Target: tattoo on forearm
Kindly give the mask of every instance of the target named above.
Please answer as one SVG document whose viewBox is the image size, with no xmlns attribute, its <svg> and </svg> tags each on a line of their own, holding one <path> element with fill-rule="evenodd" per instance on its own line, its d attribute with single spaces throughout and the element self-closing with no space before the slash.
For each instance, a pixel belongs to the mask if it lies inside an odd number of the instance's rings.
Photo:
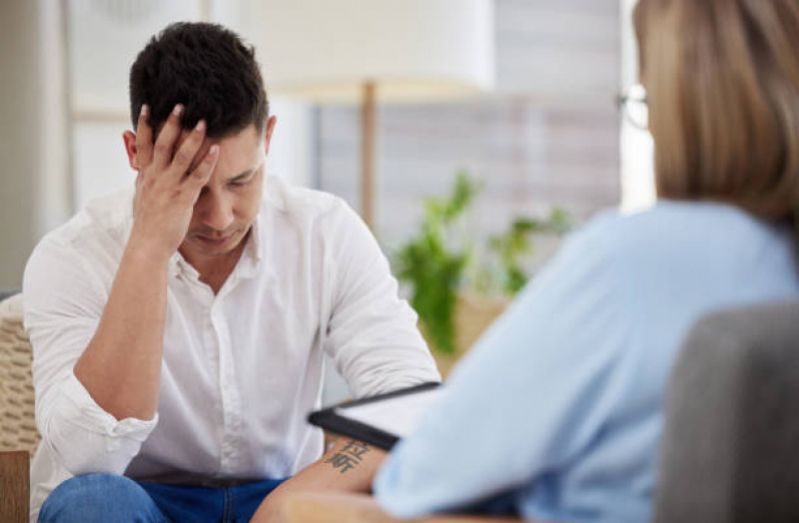
<svg viewBox="0 0 799 523">
<path fill-rule="evenodd" d="M 334 469 L 340 469 L 339 472 L 343 474 L 349 470 L 357 467 L 363 459 L 363 456 L 371 450 L 367 444 L 357 440 L 350 440 L 341 450 L 326 460 L 325 463 L 330 463 Z"/>
</svg>

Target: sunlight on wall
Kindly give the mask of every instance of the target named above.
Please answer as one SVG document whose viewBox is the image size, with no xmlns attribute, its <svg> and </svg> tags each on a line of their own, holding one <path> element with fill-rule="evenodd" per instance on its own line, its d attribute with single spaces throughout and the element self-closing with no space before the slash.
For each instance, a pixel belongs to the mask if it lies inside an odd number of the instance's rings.
<svg viewBox="0 0 799 523">
<path fill-rule="evenodd" d="M 651 135 L 647 132 L 636 128 L 627 121 L 623 121 L 621 131 L 621 175 L 622 197 L 621 207 L 623 212 L 633 212 L 647 208 L 654 204 L 656 197 L 653 161 L 654 144 Z"/>
<path fill-rule="evenodd" d="M 650 134 L 637 128 L 624 118 L 622 118 L 620 148 L 621 146 L 621 163 L 622 211 L 631 212 L 647 208 L 654 203 L 656 197 L 653 158 L 654 145 Z M 638 0 L 621 0 L 622 61 L 621 76 L 622 90 L 639 82 L 638 59 L 637 47 L 632 22 L 632 10 Z"/>
</svg>

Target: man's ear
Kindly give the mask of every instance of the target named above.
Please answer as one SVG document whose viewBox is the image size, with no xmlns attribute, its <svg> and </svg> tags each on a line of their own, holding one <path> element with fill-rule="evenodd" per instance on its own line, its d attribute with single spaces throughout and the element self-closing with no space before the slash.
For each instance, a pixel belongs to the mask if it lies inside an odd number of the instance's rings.
<svg viewBox="0 0 799 523">
<path fill-rule="evenodd" d="M 268 155 L 271 141 L 273 132 L 276 125 L 277 120 L 277 116 L 270 116 L 267 122 L 265 136 L 265 154 Z"/>
<path fill-rule="evenodd" d="M 136 136 L 133 132 L 128 130 L 124 132 L 122 136 L 126 152 L 129 160 L 129 164 L 132 169 L 138 171 L 140 170 L 137 153 Z"/>
</svg>

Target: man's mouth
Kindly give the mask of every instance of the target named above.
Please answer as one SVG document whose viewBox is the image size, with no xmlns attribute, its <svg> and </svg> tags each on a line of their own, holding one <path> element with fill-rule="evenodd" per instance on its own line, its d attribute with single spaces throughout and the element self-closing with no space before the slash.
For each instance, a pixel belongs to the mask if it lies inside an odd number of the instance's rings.
<svg viewBox="0 0 799 523">
<path fill-rule="evenodd" d="M 225 236 L 213 236 L 197 235 L 196 238 L 206 245 L 213 246 L 219 246 L 223 245 L 232 239 L 235 233 L 230 234 Z"/>
</svg>

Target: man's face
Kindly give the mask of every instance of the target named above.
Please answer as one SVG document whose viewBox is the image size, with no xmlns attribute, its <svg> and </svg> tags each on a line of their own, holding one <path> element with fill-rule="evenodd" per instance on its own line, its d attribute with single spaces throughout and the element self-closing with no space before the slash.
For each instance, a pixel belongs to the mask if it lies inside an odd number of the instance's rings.
<svg viewBox="0 0 799 523">
<path fill-rule="evenodd" d="M 194 266 L 210 264 L 242 247 L 260 208 L 268 142 L 273 124 L 270 118 L 266 133 L 259 133 L 253 124 L 237 134 L 218 140 L 206 140 L 195 159 L 195 164 L 201 160 L 212 144 L 217 143 L 219 147 L 219 156 L 214 172 L 195 203 L 192 218 L 186 235 L 179 249 L 184 258 Z M 179 139 L 178 148 L 189 132 L 185 130 Z"/>
</svg>

